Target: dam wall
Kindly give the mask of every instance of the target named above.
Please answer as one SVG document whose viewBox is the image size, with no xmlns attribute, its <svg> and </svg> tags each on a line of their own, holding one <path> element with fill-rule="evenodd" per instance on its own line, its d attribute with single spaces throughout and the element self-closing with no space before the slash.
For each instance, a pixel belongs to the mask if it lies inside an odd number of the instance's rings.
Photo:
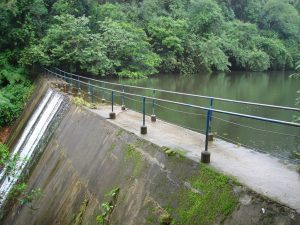
<svg viewBox="0 0 300 225">
<path fill-rule="evenodd" d="M 144 139 L 113 124 L 89 109 L 71 104 L 58 125 L 53 131 L 46 145 L 40 147 L 43 152 L 32 169 L 28 181 L 28 191 L 39 187 L 42 191 L 42 197 L 32 202 L 32 208 L 16 203 L 4 217 L 1 224 L 9 225 L 14 224 L 26 225 L 35 224 L 39 225 L 62 224 L 118 224 L 122 225 L 139 224 L 233 224 L 249 225 L 254 224 L 297 224 L 300 220 L 299 214 L 294 210 L 265 198 L 249 190 L 241 185 L 232 178 L 220 174 L 209 167 L 185 157 L 183 152 L 165 147 L 160 147 Z M 39 103 L 31 102 L 33 109 Z M 47 91 L 46 87 L 43 92 Z"/>
</svg>

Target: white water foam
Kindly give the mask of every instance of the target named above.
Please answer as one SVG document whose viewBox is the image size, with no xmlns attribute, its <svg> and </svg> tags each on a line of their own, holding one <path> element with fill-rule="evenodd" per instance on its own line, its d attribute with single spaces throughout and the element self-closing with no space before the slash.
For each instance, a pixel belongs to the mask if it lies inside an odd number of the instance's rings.
<svg viewBox="0 0 300 225">
<path fill-rule="evenodd" d="M 46 94 L 42 101 L 27 124 L 21 136 L 12 153 L 11 157 L 15 157 L 19 153 L 19 158 L 16 164 L 15 169 L 13 176 L 8 176 L 4 177 L 6 168 L 2 170 L 0 176 L 0 180 L 2 179 L 0 186 L 0 208 L 6 199 L 9 192 L 18 179 L 31 157 L 36 147 L 41 139 L 47 128 L 57 111 L 63 100 L 63 97 L 59 94 L 49 90 Z"/>
</svg>

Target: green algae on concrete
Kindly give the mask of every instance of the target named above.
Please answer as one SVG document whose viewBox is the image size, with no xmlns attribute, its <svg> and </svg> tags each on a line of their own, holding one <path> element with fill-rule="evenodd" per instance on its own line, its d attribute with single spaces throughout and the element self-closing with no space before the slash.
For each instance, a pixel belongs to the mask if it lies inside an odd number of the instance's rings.
<svg viewBox="0 0 300 225">
<path fill-rule="evenodd" d="M 200 164 L 199 169 L 196 174 L 189 179 L 192 189 L 184 189 L 177 193 L 178 197 L 177 207 L 170 209 L 170 213 L 174 216 L 175 220 L 171 224 L 186 225 L 186 224 L 195 225 L 217 224 L 225 220 L 227 216 L 231 214 L 238 204 L 238 197 L 232 192 L 232 179 L 215 171 L 209 167 L 202 164 Z"/>
<path fill-rule="evenodd" d="M 138 151 L 134 145 L 130 144 L 128 144 L 125 149 L 124 156 L 125 161 L 130 161 L 133 163 L 132 174 L 133 177 L 137 177 L 140 173 L 143 166 L 143 159 L 142 154 Z"/>
<path fill-rule="evenodd" d="M 122 135 L 124 131 L 122 128 L 119 128 L 117 131 L 117 135 L 116 133 L 117 137 L 118 137 Z"/>
</svg>

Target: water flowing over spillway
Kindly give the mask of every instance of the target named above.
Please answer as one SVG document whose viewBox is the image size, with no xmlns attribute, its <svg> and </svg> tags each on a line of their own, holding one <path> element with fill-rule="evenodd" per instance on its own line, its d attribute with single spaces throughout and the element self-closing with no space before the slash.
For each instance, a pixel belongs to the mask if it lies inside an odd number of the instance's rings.
<svg viewBox="0 0 300 225">
<path fill-rule="evenodd" d="M 45 95 L 43 99 L 35 111 L 25 127 L 19 140 L 15 146 L 11 154 L 12 159 L 17 156 L 17 160 L 15 168 L 12 172 L 8 172 L 6 167 L 0 172 L 0 209 L 5 201 L 9 193 L 13 186 L 17 181 L 25 167 L 27 166 L 30 161 L 31 157 L 35 151 L 50 123 L 53 119 L 63 101 L 63 96 L 51 90 L 48 90 Z"/>
</svg>

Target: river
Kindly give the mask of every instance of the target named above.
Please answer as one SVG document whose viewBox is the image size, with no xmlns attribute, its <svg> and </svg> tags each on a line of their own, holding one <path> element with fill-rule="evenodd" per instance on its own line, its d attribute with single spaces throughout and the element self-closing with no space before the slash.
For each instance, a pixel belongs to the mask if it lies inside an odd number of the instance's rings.
<svg viewBox="0 0 300 225">
<path fill-rule="evenodd" d="M 175 74 L 162 74 L 151 77 L 147 79 L 133 80 L 119 80 L 120 83 L 153 88 L 225 98 L 246 101 L 285 106 L 295 107 L 296 92 L 300 89 L 300 79 L 292 79 L 288 76 L 292 73 L 276 72 L 261 73 L 241 72 L 232 72 L 227 74 L 223 73 L 217 74 L 200 74 L 192 76 L 182 76 Z M 300 163 L 300 129 L 287 126 L 267 123 L 250 119 L 246 119 L 214 113 L 212 121 L 212 131 L 216 137 L 235 143 L 237 148 L 242 145 L 261 152 L 265 152 L 281 159 L 287 162 Z M 155 109 L 155 113 L 158 118 L 201 132 L 205 129 L 205 112 L 200 110 L 177 106 L 176 105 L 157 102 Z M 300 114 L 289 111 L 237 104 L 214 101 L 214 108 L 219 109 L 277 119 L 289 121 L 293 121 L 293 116 Z M 191 97 L 186 97 L 165 93 L 157 92 L 156 97 L 195 104 L 203 106 L 209 106 L 208 100 Z M 141 103 L 125 99 L 126 106 L 137 110 L 141 110 Z M 147 106 L 147 113 L 151 115 L 151 101 L 149 100 Z M 144 92 L 137 90 L 136 93 L 150 95 L 152 91 Z"/>
</svg>

